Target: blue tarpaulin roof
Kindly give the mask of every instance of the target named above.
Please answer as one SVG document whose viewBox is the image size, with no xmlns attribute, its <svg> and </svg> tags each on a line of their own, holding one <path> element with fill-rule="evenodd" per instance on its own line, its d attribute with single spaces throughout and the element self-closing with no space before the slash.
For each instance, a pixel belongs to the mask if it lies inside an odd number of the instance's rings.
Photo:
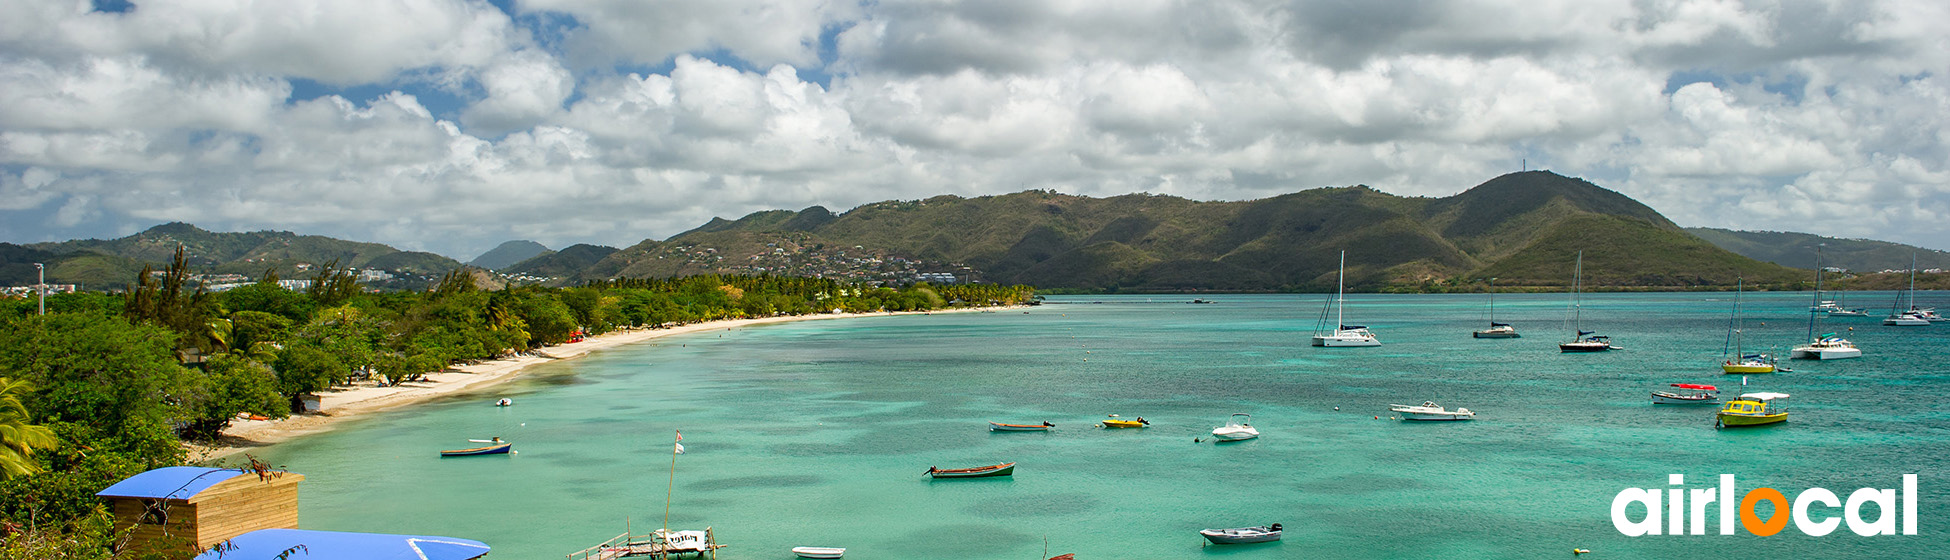
<svg viewBox="0 0 1950 560">
<path fill-rule="evenodd" d="M 213 485 L 244 474 L 240 469 L 178 466 L 160 468 L 144 472 L 123 480 L 96 494 L 101 497 L 124 497 L 162 499 L 178 499 L 187 500 Z"/>
<path fill-rule="evenodd" d="M 304 547 L 288 556 L 289 560 L 470 560 L 486 555 L 491 550 L 487 544 L 472 540 L 446 537 L 299 530 L 294 529 L 264 529 L 247 533 L 231 539 L 221 550 L 205 551 L 194 560 L 272 560 L 285 551 L 300 545 Z"/>
</svg>

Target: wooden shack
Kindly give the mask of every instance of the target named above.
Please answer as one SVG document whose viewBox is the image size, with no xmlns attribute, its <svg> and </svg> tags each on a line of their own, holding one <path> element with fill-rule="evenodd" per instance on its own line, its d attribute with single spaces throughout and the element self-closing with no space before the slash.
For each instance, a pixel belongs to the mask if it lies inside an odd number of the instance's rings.
<svg viewBox="0 0 1950 560">
<path fill-rule="evenodd" d="M 305 477 L 296 473 L 229 468 L 187 467 L 161 467 L 123 480 L 96 494 L 110 501 L 119 529 L 135 526 L 130 544 L 178 542 L 201 551 L 237 536 L 261 529 L 296 529 L 298 525 L 298 485 Z"/>
</svg>

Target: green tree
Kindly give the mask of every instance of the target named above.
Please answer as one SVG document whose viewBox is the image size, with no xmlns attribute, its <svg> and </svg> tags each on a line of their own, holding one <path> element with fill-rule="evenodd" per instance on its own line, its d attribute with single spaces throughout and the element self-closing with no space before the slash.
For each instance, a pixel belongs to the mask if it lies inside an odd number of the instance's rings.
<svg viewBox="0 0 1950 560">
<path fill-rule="evenodd" d="M 290 409 L 285 398 L 278 393 L 279 380 L 271 368 L 240 356 L 226 354 L 213 357 L 206 365 L 205 391 L 196 402 L 194 415 L 185 425 L 184 432 L 189 438 L 205 440 L 216 438 L 240 412 L 281 418 L 289 415 Z"/>
<path fill-rule="evenodd" d="M 51 429 L 29 423 L 32 416 L 23 402 L 23 397 L 31 391 L 27 381 L 0 377 L 0 480 L 31 474 L 40 471 L 39 464 L 32 459 L 34 449 L 47 449 L 55 447 L 57 442 Z"/>
<path fill-rule="evenodd" d="M 0 371 L 11 372 L 31 382 L 36 389 L 28 404 L 42 422 L 71 422 L 87 425 L 104 433 L 117 435 L 104 444 L 136 448 L 143 457 L 164 457 L 179 447 L 171 433 L 173 423 L 190 418 L 184 406 L 202 393 L 201 378 L 178 364 L 174 351 L 177 334 L 157 326 L 131 324 L 120 317 L 64 314 L 30 318 L 0 324 Z"/>
</svg>

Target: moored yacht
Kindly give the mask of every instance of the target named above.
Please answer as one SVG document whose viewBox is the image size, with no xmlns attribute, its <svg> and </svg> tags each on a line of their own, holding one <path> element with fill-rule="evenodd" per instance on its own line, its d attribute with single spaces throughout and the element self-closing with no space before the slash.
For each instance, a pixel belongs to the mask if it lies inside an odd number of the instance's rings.
<svg viewBox="0 0 1950 560">
<path fill-rule="evenodd" d="M 1330 300 L 1335 310 L 1334 321 L 1336 328 L 1329 332 L 1322 332 L 1321 326 L 1325 321 L 1325 309 L 1320 322 L 1318 322 L 1311 343 L 1314 347 L 1369 347 L 1381 345 L 1377 337 L 1364 326 L 1345 324 L 1343 320 L 1344 307 L 1345 251 L 1341 251 L 1339 279 L 1337 283 L 1337 295 L 1335 300 Z"/>
</svg>

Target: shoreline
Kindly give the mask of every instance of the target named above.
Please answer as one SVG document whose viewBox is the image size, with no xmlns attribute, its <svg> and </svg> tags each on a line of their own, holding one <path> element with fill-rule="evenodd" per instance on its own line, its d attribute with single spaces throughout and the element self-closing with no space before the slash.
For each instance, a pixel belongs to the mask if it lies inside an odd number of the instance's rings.
<svg viewBox="0 0 1950 560">
<path fill-rule="evenodd" d="M 275 420 L 233 420 L 216 441 L 207 443 L 184 442 L 191 464 L 208 464 L 259 448 L 307 435 L 329 431 L 348 420 L 376 412 L 395 409 L 441 397 L 486 389 L 521 377 L 531 366 L 579 357 L 598 351 L 666 337 L 720 329 L 728 330 L 758 325 L 815 320 L 977 312 L 1016 309 L 1026 306 L 1001 306 L 922 311 L 823 314 L 716 320 L 667 328 L 620 330 L 576 342 L 540 348 L 515 357 L 456 366 L 428 374 L 424 380 L 388 387 L 366 383 L 333 389 L 320 394 L 321 412 L 298 414 Z"/>
</svg>

